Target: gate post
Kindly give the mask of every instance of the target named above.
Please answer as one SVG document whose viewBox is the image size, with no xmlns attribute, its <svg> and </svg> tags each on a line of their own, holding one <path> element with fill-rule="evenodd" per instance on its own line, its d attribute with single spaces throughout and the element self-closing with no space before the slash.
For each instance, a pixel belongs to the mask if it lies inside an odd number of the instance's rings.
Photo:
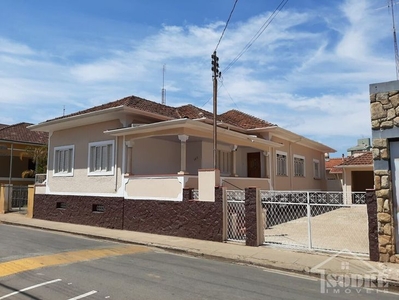
<svg viewBox="0 0 399 300">
<path fill-rule="evenodd" d="M 261 202 L 260 195 L 260 188 L 250 187 L 245 189 L 245 217 L 246 239 L 246 246 L 258 246 L 263 244 L 264 240 L 263 228 L 262 224 L 263 222 Z"/>
<path fill-rule="evenodd" d="M 28 188 L 28 195 L 27 212 L 27 217 L 29 218 L 33 218 L 33 214 L 34 200 L 35 189 L 35 185 L 29 185 Z"/>
<path fill-rule="evenodd" d="M 12 198 L 12 185 L 8 184 L 2 184 L 0 188 L 0 213 L 3 214 L 4 214 L 10 211 L 10 207 Z"/>
<path fill-rule="evenodd" d="M 228 237 L 228 215 L 227 196 L 227 188 L 225 187 L 221 187 L 222 193 L 222 212 L 223 216 L 222 225 L 222 241 L 226 241 Z"/>
</svg>

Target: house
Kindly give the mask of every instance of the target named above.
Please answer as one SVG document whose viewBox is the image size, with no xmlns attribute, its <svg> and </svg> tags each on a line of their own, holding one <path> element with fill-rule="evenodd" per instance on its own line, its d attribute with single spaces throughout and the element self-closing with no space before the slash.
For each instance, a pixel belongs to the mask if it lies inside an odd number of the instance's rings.
<svg viewBox="0 0 399 300">
<path fill-rule="evenodd" d="M 92 195 L 123 195 L 126 184 L 136 178 L 169 177 L 184 177 L 184 187 L 198 188 L 196 177 L 199 169 L 213 168 L 213 137 L 212 114 L 192 105 L 187 105 L 175 108 L 132 96 L 28 127 L 33 131 L 45 131 L 51 133 L 50 142 L 46 194 L 54 193 Z M 223 180 L 220 184 L 233 189 L 256 185 L 264 189 L 289 190 L 322 190 L 326 188 L 324 174 L 324 153 L 335 151 L 329 147 L 237 110 L 231 110 L 218 116 L 217 141 L 218 167 Z"/>
<path fill-rule="evenodd" d="M 31 150 L 41 148 L 47 145 L 48 133 L 39 131 L 31 131 L 26 127 L 34 124 L 28 123 L 17 123 L 19 124 L 9 125 L 0 124 L 0 184 L 26 185 L 34 183 L 34 173 L 30 172 L 30 178 L 22 175 L 24 171 L 35 170 L 36 167 L 34 159 L 31 154 Z"/>
<path fill-rule="evenodd" d="M 325 161 L 325 165 L 327 184 L 327 190 L 330 191 L 342 191 L 342 170 L 341 168 L 337 168 L 337 166 L 344 162 L 345 158 L 343 154 L 342 158 L 329 158 L 329 156 L 327 156 Z"/>
<path fill-rule="evenodd" d="M 372 151 L 367 151 L 365 152 L 358 152 L 351 156 L 346 158 L 342 163 L 334 168 L 342 170 L 342 185 L 344 194 L 349 195 L 353 194 L 355 192 L 366 192 L 367 189 L 373 189 L 374 187 L 373 159 Z"/>
<path fill-rule="evenodd" d="M 213 114 L 192 105 L 172 107 L 137 97 L 131 96 L 37 124 L 28 127 L 33 131 L 44 131 L 50 133 L 47 177 L 46 184 L 36 186 L 34 217 L 116 228 L 153 232 L 154 224 L 149 224 L 153 219 L 158 225 L 166 217 L 165 226 L 160 226 L 170 234 L 175 225 L 170 218 L 189 220 L 191 225 L 196 222 L 204 232 L 205 221 L 212 215 L 207 204 L 185 202 L 185 199 L 194 199 L 199 188 L 199 202 L 207 201 L 216 202 L 215 186 L 222 186 L 232 190 L 243 189 L 252 185 L 267 190 L 326 190 L 324 154 L 335 150 L 322 144 L 240 111 L 231 110 L 217 116 L 217 149 L 213 144 Z M 201 187 L 208 186 L 210 193 L 201 193 Z M 216 163 L 218 171 L 214 171 L 214 151 L 217 155 Z M 221 207 L 217 206 L 216 215 L 221 215 Z M 211 222 L 219 222 L 220 218 L 216 217 Z M 158 228 L 157 233 L 166 233 Z M 210 182 L 206 186 L 200 182 Z M 187 232 L 178 235 L 187 236 Z"/>
<path fill-rule="evenodd" d="M 325 163 L 326 167 L 327 187 L 327 191 L 343 191 L 344 193 L 345 203 L 351 204 L 353 201 L 358 202 L 357 200 L 351 198 L 360 198 L 364 199 L 364 195 L 367 189 L 374 189 L 373 160 L 373 156 L 371 151 L 365 150 L 350 152 L 348 148 L 348 152 L 353 154 L 345 158 L 343 154 L 341 158 L 327 158 Z M 348 196 L 352 194 L 352 197 Z"/>
</svg>

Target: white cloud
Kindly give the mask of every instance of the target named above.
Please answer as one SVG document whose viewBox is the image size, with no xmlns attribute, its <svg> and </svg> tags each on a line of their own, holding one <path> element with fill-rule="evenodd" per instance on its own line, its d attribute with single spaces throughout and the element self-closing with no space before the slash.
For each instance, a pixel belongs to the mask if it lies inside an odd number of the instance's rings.
<svg viewBox="0 0 399 300">
<path fill-rule="evenodd" d="M 394 75 L 393 45 L 390 40 L 389 16 L 385 10 L 375 10 L 373 1 L 346 0 L 340 7 L 335 3 L 325 3 L 330 7 L 318 7 L 316 12 L 308 8 L 284 9 L 259 38 L 223 76 L 223 84 L 219 85 L 219 113 L 233 108 L 242 110 L 298 133 L 328 142 L 327 136 L 358 137 L 370 132 L 368 93 L 368 84 L 391 80 Z M 131 32 L 126 32 L 122 43 L 98 45 L 84 44 L 85 60 L 77 60 L 73 58 L 80 52 L 55 49 L 40 52 L 29 44 L 23 44 L 0 37 L 0 89 L 0 104 L 14 104 L 34 108 L 35 116 L 16 114 L 12 117 L 16 121 L 42 121 L 63 112 L 60 106 L 66 105 L 67 114 L 86 107 L 114 100 L 131 94 L 161 102 L 162 68 L 166 63 L 165 84 L 167 92 L 167 105 L 179 105 L 189 103 L 211 110 L 212 83 L 210 58 L 224 26 L 224 22 L 212 22 L 202 25 L 172 26 L 165 24 L 157 32 L 142 39 L 135 39 Z M 221 71 L 236 57 L 267 19 L 270 12 L 236 22 L 232 20 L 218 49 Z M 82 49 L 82 41 L 72 41 L 69 36 L 70 49 Z M 3 110 L 0 114 L 0 123 L 10 119 L 10 113 Z"/>
</svg>

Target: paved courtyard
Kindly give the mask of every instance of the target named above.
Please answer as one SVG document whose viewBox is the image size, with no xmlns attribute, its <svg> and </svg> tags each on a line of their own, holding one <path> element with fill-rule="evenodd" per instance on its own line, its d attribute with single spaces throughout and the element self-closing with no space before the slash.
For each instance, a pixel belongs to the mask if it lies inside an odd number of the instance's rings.
<svg viewBox="0 0 399 300">
<path fill-rule="evenodd" d="M 367 209 L 366 205 L 357 205 L 349 207 L 342 207 L 332 211 L 321 214 L 310 219 L 310 231 L 308 225 L 308 218 L 304 217 L 265 229 L 265 242 L 290 247 L 309 248 L 309 232 L 311 232 L 311 240 L 312 248 L 317 249 L 338 251 L 347 250 L 358 253 L 369 254 L 368 231 L 368 224 Z"/>
</svg>

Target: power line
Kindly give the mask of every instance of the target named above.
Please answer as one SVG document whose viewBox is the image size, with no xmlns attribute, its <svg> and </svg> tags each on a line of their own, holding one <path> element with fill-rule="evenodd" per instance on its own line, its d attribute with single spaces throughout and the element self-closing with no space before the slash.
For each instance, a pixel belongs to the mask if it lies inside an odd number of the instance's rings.
<svg viewBox="0 0 399 300">
<path fill-rule="evenodd" d="M 214 51 L 216 51 L 221 41 L 228 26 L 230 20 L 235 9 L 236 5 L 238 1 L 239 0 L 235 0 L 235 2 L 229 16 L 221 35 Z"/>
<path fill-rule="evenodd" d="M 223 73 L 230 69 L 241 57 L 253 44 L 260 36 L 266 29 L 271 23 L 277 15 L 284 7 L 287 4 L 288 0 L 282 0 L 278 6 L 264 23 L 252 38 L 239 53 L 227 66 L 223 71 Z"/>
</svg>

